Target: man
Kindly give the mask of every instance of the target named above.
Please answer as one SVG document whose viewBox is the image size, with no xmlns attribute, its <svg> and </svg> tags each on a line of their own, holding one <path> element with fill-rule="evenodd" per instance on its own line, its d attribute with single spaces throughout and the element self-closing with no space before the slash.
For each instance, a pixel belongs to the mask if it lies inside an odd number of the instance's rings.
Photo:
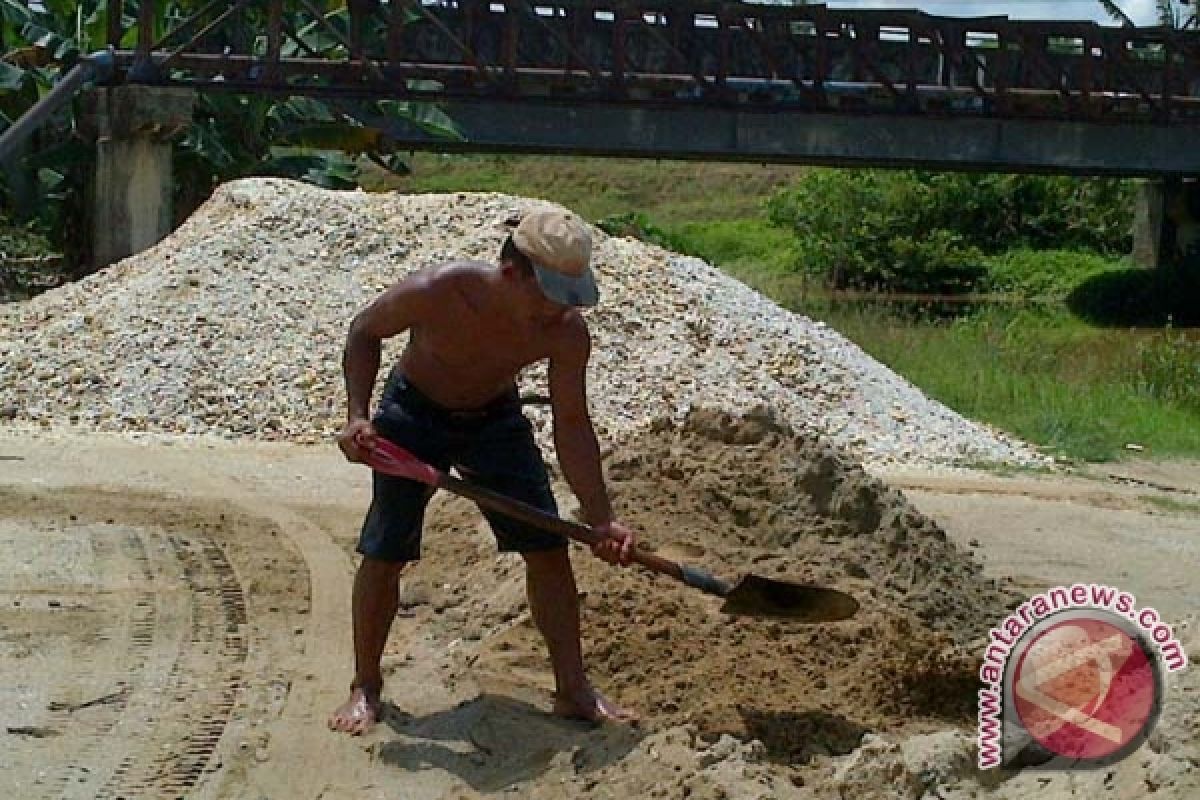
<svg viewBox="0 0 1200 800">
<path fill-rule="evenodd" d="M 343 362 L 348 400 L 348 421 L 337 441 L 349 461 L 363 461 L 362 439 L 383 436 L 444 471 L 452 466 L 466 479 L 556 514 L 545 466 L 517 397 L 516 376 L 522 368 L 547 358 L 555 445 L 560 465 L 589 525 L 611 536 L 593 552 L 610 563 L 628 564 L 637 540 L 634 531 L 613 518 L 585 395 L 585 374 L 590 351 L 589 331 L 578 307 L 594 306 L 599 296 L 590 266 L 591 238 L 586 226 L 572 213 L 540 210 L 526 215 L 502 247 L 498 265 L 460 261 L 413 274 L 386 291 L 354 318 L 349 330 Z M 357 546 L 362 558 L 353 587 L 353 624 L 356 670 L 349 699 L 330 716 L 331 729 L 358 735 L 380 719 L 382 680 L 380 661 L 398 602 L 398 578 L 405 565 L 419 558 L 423 512 L 432 490 L 417 482 L 373 473 L 373 499 Z M 583 669 L 577 592 L 565 539 L 485 510 L 501 551 L 518 551 L 525 559 L 528 597 L 533 618 L 548 647 L 556 682 L 555 714 L 592 720 L 634 718 L 592 688 Z M 376 415 L 371 419 L 368 409 L 381 358 L 381 340 L 406 331 L 411 336 L 385 387 Z"/>
</svg>

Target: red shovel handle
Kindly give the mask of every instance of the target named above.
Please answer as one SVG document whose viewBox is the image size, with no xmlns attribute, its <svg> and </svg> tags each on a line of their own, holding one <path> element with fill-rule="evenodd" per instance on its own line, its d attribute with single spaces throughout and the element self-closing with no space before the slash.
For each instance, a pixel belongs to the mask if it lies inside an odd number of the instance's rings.
<svg viewBox="0 0 1200 800">
<path fill-rule="evenodd" d="M 593 545 L 604 540 L 606 536 L 589 527 L 569 521 L 493 491 L 453 477 L 422 461 L 405 449 L 384 438 L 359 436 L 356 440 L 366 453 L 365 463 L 373 469 L 386 474 L 409 479 L 468 498 L 484 506 L 540 528 Z"/>
<path fill-rule="evenodd" d="M 430 465 L 423 462 L 410 452 L 379 436 L 370 437 L 359 433 L 355 438 L 356 444 L 367 453 L 366 464 L 375 470 L 392 476 L 406 478 L 438 488 L 442 474 Z"/>
</svg>

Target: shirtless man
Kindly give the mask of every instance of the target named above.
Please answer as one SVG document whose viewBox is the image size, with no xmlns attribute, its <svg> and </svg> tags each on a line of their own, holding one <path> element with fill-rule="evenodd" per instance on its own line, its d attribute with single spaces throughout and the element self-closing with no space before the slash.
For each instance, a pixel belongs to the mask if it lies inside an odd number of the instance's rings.
<svg viewBox="0 0 1200 800">
<path fill-rule="evenodd" d="M 613 518 L 585 394 L 585 374 L 590 352 L 589 330 L 577 307 L 594 305 L 599 297 L 590 265 L 591 236 L 579 217 L 559 211 L 537 211 L 526 216 L 503 245 L 498 265 L 459 261 L 413 274 L 386 291 L 352 320 L 342 360 L 348 399 L 348 420 L 337 442 L 349 461 L 365 459 L 359 441 L 382 435 L 442 470 L 455 467 L 463 478 L 557 514 L 543 460 L 518 401 L 515 379 L 521 368 L 547 358 L 556 455 L 588 524 L 611 537 L 592 551 L 610 563 L 628 564 L 637 540 L 634 531 Z M 329 728 L 356 735 L 365 732 L 381 717 L 381 658 L 398 602 L 398 578 L 405 565 L 419 558 L 423 510 L 433 490 L 418 483 L 375 472 L 372 499 L 357 549 L 363 555 L 353 586 L 353 628 L 356 670 L 349 697 L 329 718 Z M 519 551 L 525 560 L 528 598 L 533 618 L 547 645 L 556 680 L 555 714 L 594 720 L 635 718 L 591 687 L 582 662 L 578 597 L 565 539 L 485 510 L 501 551 Z M 410 340 L 388 380 L 374 418 L 368 410 L 381 358 L 381 340 L 409 330 Z"/>
</svg>

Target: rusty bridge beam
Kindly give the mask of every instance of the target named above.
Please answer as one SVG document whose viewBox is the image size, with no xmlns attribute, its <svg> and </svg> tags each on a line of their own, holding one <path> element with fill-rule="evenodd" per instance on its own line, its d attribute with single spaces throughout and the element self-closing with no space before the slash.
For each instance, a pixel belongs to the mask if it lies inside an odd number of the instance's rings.
<svg viewBox="0 0 1200 800">
<path fill-rule="evenodd" d="M 266 58 L 267 62 L 264 72 L 264 80 L 269 83 L 274 83 L 280 79 L 279 64 L 282 54 L 284 18 L 283 11 L 283 0 L 269 0 L 267 12 L 267 41 Z"/>
<path fill-rule="evenodd" d="M 124 4 L 123 0 L 108 0 L 106 9 L 107 23 L 107 45 L 115 50 L 121 48 L 124 34 L 124 25 L 123 20 Z"/>
<path fill-rule="evenodd" d="M 156 12 L 156 0 L 143 0 L 139 5 L 138 34 L 136 45 L 136 56 L 130 72 L 130 78 L 142 82 L 155 82 L 159 76 L 154 66 L 151 47 L 154 41 L 154 20 Z"/>
<path fill-rule="evenodd" d="M 205 36 L 221 26 L 230 31 L 239 9 L 262 7 L 265 30 L 234 38 L 232 56 L 258 58 L 257 67 L 235 67 L 270 89 L 286 71 L 304 92 L 323 80 L 345 80 L 340 57 L 312 64 L 312 82 L 282 69 L 282 52 L 290 35 L 301 54 L 317 55 L 299 36 L 288 9 L 299 9 L 346 50 L 350 62 L 381 71 L 373 76 L 357 72 L 359 85 L 377 86 L 383 73 L 432 78 L 454 75 L 447 92 L 490 92 L 519 100 L 552 96 L 589 101 L 630 99 L 799 110 L 844 110 L 862 106 L 890 113 L 972 113 L 1033 116 L 1136 117 L 1148 108 L 1164 123 L 1195 115 L 1194 104 L 1179 104 L 1172 97 L 1200 90 L 1200 34 L 1151 29 L 1117 32 L 1090 23 L 1010 21 L 1007 17 L 951 19 L 911 11 L 831 10 L 824 6 L 775 6 L 727 2 L 663 2 L 655 0 L 458 0 L 447 2 L 349 0 L 350 30 L 332 23 L 311 0 L 243 0 L 225 3 L 224 13 L 212 19 L 214 1 L 154 42 L 154 0 L 140 4 L 134 70 L 137 81 L 163 80 L 163 65 L 199 64 Z M 939 53 L 944 62 L 941 84 L 962 87 L 939 95 L 930 86 Z M 120 42 L 119 3 L 109 20 L 110 40 Z M 164 56 L 156 46 L 186 35 L 189 40 Z M 676 77 L 690 82 L 673 95 L 661 93 Z M 255 34 L 267 40 L 266 54 L 251 51 Z M 859 80 L 854 86 L 841 84 L 845 67 Z M 558 80 L 549 77 L 546 67 L 559 71 Z M 190 85 L 204 85 L 185 75 Z"/>
<path fill-rule="evenodd" d="M 182 44 L 157 65 L 157 69 L 161 72 L 170 66 L 190 47 L 202 39 L 222 24 L 226 19 L 243 10 L 250 0 L 239 0 L 229 5 L 223 12 L 193 35 L 190 40 Z"/>
</svg>

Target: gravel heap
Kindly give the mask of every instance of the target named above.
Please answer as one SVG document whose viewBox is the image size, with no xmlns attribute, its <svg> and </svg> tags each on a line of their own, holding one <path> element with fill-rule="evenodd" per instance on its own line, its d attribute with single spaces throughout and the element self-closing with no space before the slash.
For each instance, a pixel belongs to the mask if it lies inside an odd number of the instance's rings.
<svg viewBox="0 0 1200 800">
<path fill-rule="evenodd" d="M 13 425 L 317 442 L 335 434 L 345 416 L 340 357 L 348 320 L 379 292 L 412 270 L 453 258 L 495 259 L 512 218 L 545 202 L 494 194 L 404 195 L 330 191 L 280 179 L 248 179 L 225 185 L 177 231 L 155 247 L 87 278 L 25 302 L 0 307 L 0 420 Z M 1033 448 L 971 421 L 935 402 L 820 322 L 793 314 L 700 260 L 595 230 L 594 262 L 603 291 L 601 305 L 587 313 L 594 339 L 589 398 L 601 438 L 626 435 L 659 418 L 681 419 L 692 406 L 710 406 L 737 413 L 767 404 L 797 429 L 826 435 L 867 465 L 978 462 L 1021 464 L 1046 463 Z M 545 391 L 545 369 L 534 367 L 522 376 L 523 390 Z M 544 444 L 549 444 L 548 410 L 530 409 Z M 385 347 L 385 359 L 397 356 L 405 336 Z"/>
</svg>

